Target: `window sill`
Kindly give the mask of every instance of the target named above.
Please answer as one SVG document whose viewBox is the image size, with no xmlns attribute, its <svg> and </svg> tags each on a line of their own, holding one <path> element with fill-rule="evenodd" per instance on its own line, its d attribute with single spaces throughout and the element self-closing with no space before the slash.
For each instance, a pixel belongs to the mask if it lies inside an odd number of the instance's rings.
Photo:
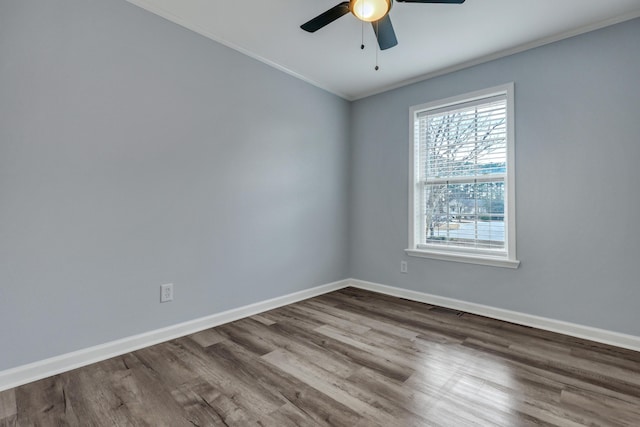
<svg viewBox="0 0 640 427">
<path fill-rule="evenodd" d="M 445 252 L 414 249 L 406 249 L 405 252 L 410 256 L 435 259 L 439 260 L 459 262 L 490 266 L 517 269 L 520 263 L 520 260 L 512 260 L 502 257 L 488 256 Z"/>
</svg>

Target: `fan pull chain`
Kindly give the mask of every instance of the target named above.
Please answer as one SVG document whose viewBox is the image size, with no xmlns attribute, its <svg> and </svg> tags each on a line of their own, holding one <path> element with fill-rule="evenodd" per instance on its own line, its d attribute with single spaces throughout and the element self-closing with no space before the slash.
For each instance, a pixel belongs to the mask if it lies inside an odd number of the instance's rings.
<svg viewBox="0 0 640 427">
<path fill-rule="evenodd" d="M 362 51 L 365 47 L 364 42 L 364 21 L 361 21 L 361 45 L 360 47 Z"/>
<path fill-rule="evenodd" d="M 379 21 L 376 21 L 375 26 L 376 24 L 376 62 L 375 60 L 376 64 L 374 70 L 377 71 L 379 70 L 378 62 L 379 42 Z"/>
</svg>

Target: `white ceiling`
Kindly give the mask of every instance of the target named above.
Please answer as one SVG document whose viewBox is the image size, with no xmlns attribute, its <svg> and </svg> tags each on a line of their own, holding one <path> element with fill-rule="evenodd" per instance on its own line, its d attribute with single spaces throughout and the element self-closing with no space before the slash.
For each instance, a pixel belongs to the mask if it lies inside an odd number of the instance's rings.
<svg viewBox="0 0 640 427">
<path fill-rule="evenodd" d="M 463 5 L 395 3 L 390 13 L 399 44 L 395 47 L 378 53 L 380 71 L 374 71 L 376 60 L 376 40 L 370 24 L 364 27 L 365 49 L 361 51 L 362 24 L 350 13 L 312 34 L 301 30 L 298 26 L 337 4 L 342 0 L 127 0 L 130 2 L 192 30 L 347 99 L 352 100 L 446 72 L 640 16 L 640 0 L 467 0 Z"/>
</svg>

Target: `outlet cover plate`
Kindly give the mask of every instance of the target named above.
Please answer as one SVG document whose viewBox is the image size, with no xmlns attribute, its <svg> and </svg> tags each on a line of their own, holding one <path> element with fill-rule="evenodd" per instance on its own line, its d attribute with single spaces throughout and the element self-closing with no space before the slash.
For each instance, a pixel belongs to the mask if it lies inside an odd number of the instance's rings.
<svg viewBox="0 0 640 427">
<path fill-rule="evenodd" d="M 174 284 L 170 283 L 169 284 L 165 284 L 161 285 L 160 290 L 160 301 L 161 303 L 168 302 L 173 300 L 173 285 Z"/>
</svg>

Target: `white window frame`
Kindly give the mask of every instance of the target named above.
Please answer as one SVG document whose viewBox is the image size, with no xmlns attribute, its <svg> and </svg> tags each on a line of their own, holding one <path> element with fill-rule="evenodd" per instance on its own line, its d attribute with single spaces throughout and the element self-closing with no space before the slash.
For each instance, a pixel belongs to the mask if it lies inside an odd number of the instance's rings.
<svg viewBox="0 0 640 427">
<path fill-rule="evenodd" d="M 500 267 L 517 268 L 520 262 L 516 256 L 515 174 L 515 150 L 514 113 L 514 82 L 507 84 L 410 107 L 410 140 L 409 207 L 409 245 L 405 252 L 411 256 Z M 419 236 L 422 212 L 420 206 L 420 195 L 418 190 L 419 166 L 416 160 L 419 155 L 419 136 L 415 134 L 415 124 L 418 114 L 431 110 L 441 110 L 448 107 L 454 108 L 461 104 L 490 98 L 497 96 L 506 96 L 507 150 L 506 154 L 507 160 L 506 176 L 504 180 L 505 186 L 504 214 L 505 222 L 505 251 L 498 255 L 485 251 L 470 248 L 433 246 L 419 244 L 420 240 Z"/>
</svg>

